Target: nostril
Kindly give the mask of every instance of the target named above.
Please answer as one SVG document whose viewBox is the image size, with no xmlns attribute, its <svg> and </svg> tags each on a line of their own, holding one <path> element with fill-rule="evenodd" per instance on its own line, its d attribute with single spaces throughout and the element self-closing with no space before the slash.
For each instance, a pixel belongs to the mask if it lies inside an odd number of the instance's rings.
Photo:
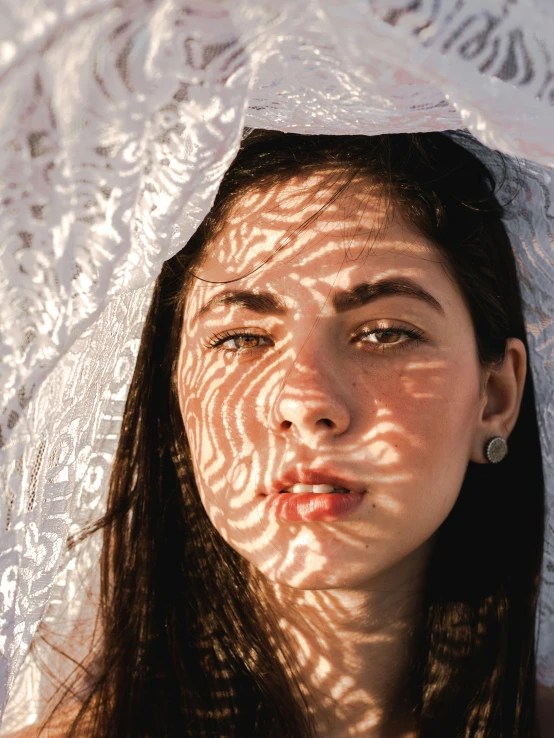
<svg viewBox="0 0 554 738">
<path fill-rule="evenodd" d="M 320 421 L 323 422 L 327 427 L 332 428 L 334 427 L 334 422 L 327 418 L 320 419 L 322 420 Z"/>
<path fill-rule="evenodd" d="M 288 430 L 292 426 L 292 422 L 287 420 L 284 420 L 281 424 L 281 425 L 284 430 Z"/>
</svg>

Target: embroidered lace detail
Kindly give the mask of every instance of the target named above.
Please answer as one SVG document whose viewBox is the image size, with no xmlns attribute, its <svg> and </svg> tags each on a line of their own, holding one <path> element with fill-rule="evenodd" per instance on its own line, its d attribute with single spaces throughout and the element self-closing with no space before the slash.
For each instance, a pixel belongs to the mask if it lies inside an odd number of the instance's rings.
<svg viewBox="0 0 554 738">
<path fill-rule="evenodd" d="M 524 159 L 525 188 L 513 201 L 507 220 L 519 264 L 536 387 L 548 485 L 548 532 L 539 621 L 539 678 L 554 686 L 554 531 L 551 524 L 554 493 L 554 385 L 552 381 L 554 334 L 554 259 L 552 250 L 554 138 L 554 23 L 548 0 L 499 0 L 487 4 L 466 0 L 312 0 L 308 2 L 251 0 L 0 0 L 3 38 L 0 42 L 0 463 L 0 704 L 12 694 L 2 728 L 7 732 L 35 720 L 49 693 L 28 651 L 40 621 L 62 623 L 67 635 L 87 604 L 87 588 L 80 585 L 98 555 L 98 539 L 67 552 L 67 536 L 102 513 L 110 467 L 152 284 L 164 261 L 187 241 L 212 203 L 222 177 L 238 148 L 244 125 L 310 133 L 367 133 L 467 129 L 484 145 Z"/>
</svg>

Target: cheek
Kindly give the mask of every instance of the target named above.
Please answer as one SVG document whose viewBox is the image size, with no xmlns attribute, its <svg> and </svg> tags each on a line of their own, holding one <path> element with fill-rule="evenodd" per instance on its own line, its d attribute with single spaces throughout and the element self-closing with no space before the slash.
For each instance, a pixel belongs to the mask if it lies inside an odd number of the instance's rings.
<svg viewBox="0 0 554 738">
<path fill-rule="evenodd" d="M 459 358 L 454 360 L 408 365 L 404 368 L 373 380 L 373 394 L 377 401 L 368 433 L 372 438 L 367 448 L 375 454 L 382 472 L 383 494 L 390 492 L 388 503 L 394 500 L 408 516 L 410 510 L 441 517 L 451 509 L 458 495 L 466 472 L 481 404 L 479 392 L 479 369 L 476 361 Z M 365 418 L 371 418 L 371 408 L 366 405 Z"/>
<path fill-rule="evenodd" d="M 457 446 L 463 446 L 465 433 L 469 431 L 469 420 L 473 418 L 478 407 L 478 398 L 476 382 L 468 381 L 453 366 L 445 366 L 435 371 L 424 370 L 420 374 L 418 370 L 405 374 L 389 393 L 389 402 L 400 422 L 411 432 L 421 451 L 425 450 L 431 452 L 455 441 Z"/>
<path fill-rule="evenodd" d="M 339 539 L 320 529 L 312 551 L 333 561 L 340 560 L 351 568 L 353 581 L 410 555 L 436 532 L 455 504 L 465 474 L 479 406 L 479 375 L 478 362 L 453 354 L 419 362 L 386 360 L 368 370 L 366 363 L 342 368 L 340 390 L 351 411 L 351 426 L 333 448 L 322 449 L 318 462 L 335 464 L 366 476 L 371 495 L 367 516 L 350 524 L 352 540 L 362 541 L 370 559 L 360 559 L 358 546 L 348 545 L 349 537 Z M 290 562 L 296 540 L 289 529 L 260 518 L 252 504 L 259 481 L 266 480 L 285 463 L 293 463 L 301 449 L 287 445 L 286 439 L 275 437 L 269 426 L 269 412 L 279 393 L 287 368 L 272 362 L 240 360 L 209 362 L 200 350 L 184 357 L 179 378 L 181 407 L 200 495 L 214 526 L 231 546 L 263 570 L 281 572 L 282 562 Z M 307 548 L 302 542 L 302 570 Z M 275 550 L 282 551 L 282 558 L 275 559 Z M 322 567 L 312 562 L 314 571 Z"/>
<path fill-rule="evenodd" d="M 179 386 L 182 415 L 200 488 L 206 490 L 206 494 L 213 496 L 227 486 L 244 486 L 244 466 L 247 459 L 251 478 L 248 483 L 252 486 L 254 478 L 259 480 L 261 472 L 261 454 L 266 458 L 270 440 L 265 419 L 271 395 L 276 393 L 278 385 L 278 375 L 260 366 L 260 362 L 243 362 L 237 367 L 233 358 L 209 363 L 199 350 L 195 361 L 190 361 L 190 371 L 185 368 L 181 371 Z"/>
</svg>

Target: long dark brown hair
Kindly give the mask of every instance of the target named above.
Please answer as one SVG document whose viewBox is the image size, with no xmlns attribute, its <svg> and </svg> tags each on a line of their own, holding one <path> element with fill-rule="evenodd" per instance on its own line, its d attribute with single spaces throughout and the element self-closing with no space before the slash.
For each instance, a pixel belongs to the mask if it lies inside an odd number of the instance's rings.
<svg viewBox="0 0 554 738">
<path fill-rule="evenodd" d="M 187 736 L 306 738 L 315 734 L 286 644 L 268 639 L 267 618 L 247 581 L 249 567 L 213 528 L 197 492 L 174 382 L 185 299 L 193 271 L 237 200 L 250 189 L 264 189 L 298 176 L 324 172 L 337 179 L 336 192 L 344 191 L 355 178 L 378 186 L 388 202 L 436 245 L 464 297 L 473 322 L 480 363 L 487 368 L 502 362 L 508 337 L 517 337 L 527 345 L 515 263 L 493 175 L 474 154 L 441 133 L 364 136 L 320 136 L 253 130 L 246 134 L 236 159 L 224 177 L 212 209 L 185 247 L 165 263 L 156 284 L 127 401 L 120 440 L 111 478 L 107 512 L 95 529 L 103 528 L 101 617 L 102 643 L 89 669 L 90 687 L 69 736 L 86 726 L 85 735 L 97 738 L 165 738 Z M 510 440 L 510 455 L 497 466 L 470 463 L 457 502 L 438 532 L 426 582 L 423 636 L 407 680 L 420 738 L 537 738 L 535 652 L 535 621 L 544 537 L 544 484 L 532 378 L 528 368 L 520 414 Z M 288 676 L 282 659 L 291 664 Z"/>
</svg>

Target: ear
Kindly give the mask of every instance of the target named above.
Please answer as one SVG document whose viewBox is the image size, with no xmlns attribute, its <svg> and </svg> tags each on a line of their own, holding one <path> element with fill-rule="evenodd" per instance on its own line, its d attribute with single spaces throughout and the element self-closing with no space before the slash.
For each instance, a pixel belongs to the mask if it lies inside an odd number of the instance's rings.
<svg viewBox="0 0 554 738">
<path fill-rule="evenodd" d="M 500 436 L 507 440 L 515 425 L 519 413 L 526 375 L 527 367 L 527 353 L 523 342 L 516 338 L 509 338 L 507 342 L 505 359 L 499 367 L 486 371 L 484 378 L 483 401 L 471 450 L 471 460 L 477 463 L 489 463 L 485 455 L 485 446 L 488 440 L 496 436 Z"/>
</svg>

